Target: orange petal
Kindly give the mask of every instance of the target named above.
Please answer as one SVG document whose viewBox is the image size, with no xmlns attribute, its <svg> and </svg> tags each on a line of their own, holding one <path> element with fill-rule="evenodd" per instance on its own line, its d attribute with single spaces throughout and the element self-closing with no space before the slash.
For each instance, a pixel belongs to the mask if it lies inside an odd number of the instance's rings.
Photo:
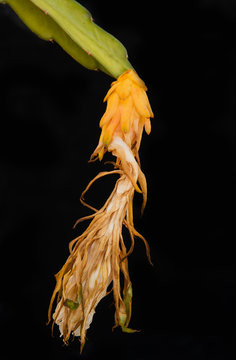
<svg viewBox="0 0 236 360">
<path fill-rule="evenodd" d="M 146 105 L 149 112 L 149 115 L 152 119 L 154 116 L 154 115 L 152 111 L 148 97 L 146 93 L 144 91 L 144 96 L 146 99 Z"/>
<path fill-rule="evenodd" d="M 99 124 L 100 126 L 101 127 L 105 125 L 114 115 L 117 109 L 119 101 L 119 98 L 116 92 L 113 92 L 108 99 L 106 111 L 104 115 L 102 117 Z"/>
<path fill-rule="evenodd" d="M 132 90 L 132 95 L 137 112 L 143 117 L 147 118 L 151 116 L 150 115 L 148 109 L 146 105 L 146 99 L 144 90 L 135 85 L 133 85 Z"/>
<path fill-rule="evenodd" d="M 99 160 L 101 161 L 103 157 L 104 153 L 104 146 L 98 154 Z"/>
<path fill-rule="evenodd" d="M 146 133 L 149 135 L 151 131 L 151 123 L 149 118 L 148 117 L 145 121 L 145 125 L 144 123 Z"/>
<path fill-rule="evenodd" d="M 131 116 L 133 109 L 133 102 L 131 97 L 129 96 L 127 99 L 122 102 L 121 107 L 121 121 L 120 119 L 121 126 L 121 130 L 125 133 L 129 132 L 130 128 L 131 120 Z"/>
<path fill-rule="evenodd" d="M 104 132 L 103 139 L 103 144 L 107 146 L 111 141 L 115 130 L 119 123 L 120 119 L 120 111 L 117 111 L 109 124 L 105 127 L 103 127 Z"/>
<path fill-rule="evenodd" d="M 119 84 L 118 81 L 114 81 L 116 82 L 113 82 L 111 87 L 107 93 L 103 101 L 105 102 L 114 91 Z"/>
<path fill-rule="evenodd" d="M 125 99 L 130 95 L 131 90 L 131 86 L 132 84 L 130 80 L 128 79 L 123 80 L 125 81 L 120 82 L 119 86 L 116 89 L 117 94 L 119 95 L 120 99 L 124 100 Z"/>
<path fill-rule="evenodd" d="M 128 77 L 131 80 L 140 87 L 144 89 L 146 92 L 147 90 L 145 83 L 143 81 L 134 70 L 131 69 L 126 72 L 127 79 Z"/>
</svg>

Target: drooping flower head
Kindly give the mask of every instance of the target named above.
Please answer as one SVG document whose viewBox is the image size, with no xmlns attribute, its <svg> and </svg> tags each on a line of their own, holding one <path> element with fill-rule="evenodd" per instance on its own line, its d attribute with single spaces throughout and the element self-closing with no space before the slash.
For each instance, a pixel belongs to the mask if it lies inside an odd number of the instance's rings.
<svg viewBox="0 0 236 360">
<path fill-rule="evenodd" d="M 141 238 L 145 244 L 147 255 L 150 261 L 149 247 L 146 241 L 134 227 L 133 216 L 133 199 L 135 190 L 143 194 L 142 212 L 145 206 L 147 198 L 147 186 L 145 176 L 141 170 L 138 152 L 140 145 L 143 129 L 149 134 L 151 130 L 150 118 L 153 114 L 146 93 L 147 88 L 144 83 L 132 69 L 126 71 L 113 83 L 104 100 L 108 102 L 106 111 L 100 122 L 102 130 L 98 145 L 92 156 L 101 159 L 106 151 L 110 152 L 116 157 L 115 170 L 99 173 L 89 184 L 82 195 L 82 202 L 95 212 L 79 221 L 90 219 L 91 223 L 84 232 L 70 243 L 70 254 L 65 264 L 56 276 L 57 283 L 53 293 L 49 309 L 49 321 L 51 317 L 53 303 L 57 294 L 57 304 L 53 317 L 54 321 L 58 326 L 66 344 L 71 334 L 80 337 L 81 349 L 84 347 L 86 332 L 92 321 L 98 302 L 109 292 L 108 288 L 112 286 L 115 308 L 115 327 L 120 326 L 123 332 L 134 332 L 128 327 L 131 316 L 132 294 L 132 286 L 128 269 L 128 257 L 134 248 L 134 236 Z M 120 175 L 111 194 L 101 209 L 97 210 L 84 202 L 83 196 L 95 180 L 103 176 L 116 173 Z M 127 250 L 122 233 L 123 224 L 128 229 L 131 239 L 131 248 Z M 121 274 L 123 278 L 123 292 L 121 284 Z"/>
</svg>

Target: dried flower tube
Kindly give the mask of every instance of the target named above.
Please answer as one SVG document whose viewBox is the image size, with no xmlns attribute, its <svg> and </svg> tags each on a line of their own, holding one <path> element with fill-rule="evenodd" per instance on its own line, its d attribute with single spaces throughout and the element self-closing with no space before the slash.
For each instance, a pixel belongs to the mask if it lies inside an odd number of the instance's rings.
<svg viewBox="0 0 236 360">
<path fill-rule="evenodd" d="M 145 243 L 148 256 L 149 256 L 149 249 L 145 239 L 134 229 L 132 206 L 135 185 L 139 178 L 143 182 L 140 168 L 127 144 L 119 137 L 114 137 L 108 148 L 120 161 L 119 169 L 109 172 L 121 174 L 113 191 L 102 208 L 91 215 L 79 220 L 93 219 L 84 233 L 70 243 L 70 255 L 65 264 L 56 276 L 57 283 L 51 301 L 49 309 L 49 321 L 51 317 L 52 306 L 57 293 L 58 301 L 53 317 L 55 323 L 59 325 L 60 331 L 66 343 L 71 335 L 80 336 L 81 350 L 84 345 L 86 332 L 92 321 L 96 305 L 107 293 L 108 286 L 112 283 L 115 308 L 115 326 L 121 326 L 123 331 L 132 332 L 128 327 L 131 315 L 132 288 L 128 268 L 128 256 L 133 249 L 134 235 L 139 236 Z M 123 223 L 128 228 L 132 241 L 131 248 L 127 251 L 122 235 L 122 229 Z M 123 296 L 121 294 L 120 275 L 121 271 L 124 277 Z M 95 179 L 107 174 L 102 172 Z M 94 181 L 94 179 L 86 189 L 87 190 Z"/>
</svg>

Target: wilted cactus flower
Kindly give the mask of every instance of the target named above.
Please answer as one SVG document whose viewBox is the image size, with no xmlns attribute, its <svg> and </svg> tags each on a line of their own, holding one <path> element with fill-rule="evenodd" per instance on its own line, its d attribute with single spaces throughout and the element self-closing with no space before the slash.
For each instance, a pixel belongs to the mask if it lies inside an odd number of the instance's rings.
<svg viewBox="0 0 236 360">
<path fill-rule="evenodd" d="M 99 301 L 110 292 L 113 291 L 115 310 L 115 326 L 120 326 L 124 332 L 134 332 L 128 327 L 131 318 L 132 288 L 128 267 L 128 257 L 134 248 L 134 236 L 141 238 L 144 242 L 149 260 L 149 247 L 145 239 L 135 230 L 133 220 L 133 198 L 135 190 L 143 194 L 142 212 L 145 206 L 147 198 L 147 186 L 145 177 L 141 170 L 138 152 L 144 127 L 147 134 L 151 131 L 150 119 L 153 115 L 146 93 L 147 89 L 144 83 L 133 69 L 128 59 L 127 52 L 123 45 L 113 36 L 94 23 L 90 12 L 76 1 L 72 0 L 29 0 L 25 1 L 11 0 L 0 0 L 0 3 L 7 3 L 30 29 L 44 40 L 54 40 L 79 63 L 89 69 L 100 70 L 117 79 L 112 85 L 104 100 L 107 104 L 106 111 L 100 122 L 101 134 L 98 145 L 91 157 L 102 159 L 106 151 L 111 152 L 116 158 L 113 171 L 99 173 L 89 184 L 82 195 L 81 201 L 94 212 L 90 215 L 78 220 L 76 224 L 84 220 L 91 220 L 86 230 L 69 244 L 70 254 L 65 264 L 56 275 L 56 285 L 51 300 L 48 313 L 49 322 L 53 316 L 53 323 L 58 325 L 65 344 L 72 335 L 80 337 L 82 350 L 85 342 L 86 332 L 92 322 L 95 309 Z M 84 202 L 83 196 L 97 178 L 115 173 L 120 175 L 111 194 L 101 209 L 97 210 Z M 127 250 L 122 233 L 123 225 L 128 229 L 131 239 L 131 247 Z M 56 298 L 57 304 L 52 316 L 52 309 Z"/>
<path fill-rule="evenodd" d="M 137 236 L 143 240 L 149 260 L 149 247 L 145 239 L 135 230 L 133 220 L 133 198 L 135 190 L 143 193 L 143 209 L 146 202 L 147 192 L 146 179 L 140 168 L 138 153 L 144 125 L 147 133 L 151 131 L 150 119 L 153 115 L 146 93 L 146 88 L 144 83 L 133 70 L 129 70 L 124 73 L 114 82 L 105 99 L 108 103 L 106 111 L 100 122 L 102 131 L 98 146 L 92 156 L 98 156 L 101 160 L 106 150 L 110 152 L 116 157 L 115 169 L 109 172 L 100 172 L 89 184 L 81 196 L 84 204 L 83 196 L 95 180 L 103 176 L 116 173 L 120 175 L 111 194 L 102 208 L 98 210 L 88 205 L 93 210 L 93 214 L 78 220 L 76 224 L 84 220 L 92 220 L 83 234 L 72 241 L 69 246 L 70 254 L 65 264 L 56 276 L 56 286 L 53 293 L 49 309 L 49 321 L 51 317 L 52 307 L 57 294 L 57 305 L 53 315 L 54 321 L 58 326 L 66 344 L 71 334 L 80 337 L 81 345 L 81 351 L 84 345 L 86 332 L 92 321 L 98 302 L 112 290 L 115 304 L 115 327 L 119 325 L 124 332 L 135 332 L 128 327 L 131 318 L 132 286 L 129 275 L 128 264 L 128 255 L 132 252 L 134 245 L 134 237 Z M 127 251 L 122 232 L 123 225 L 128 229 L 131 239 L 131 247 Z M 121 275 L 123 279 L 123 289 L 121 289 Z"/>
</svg>

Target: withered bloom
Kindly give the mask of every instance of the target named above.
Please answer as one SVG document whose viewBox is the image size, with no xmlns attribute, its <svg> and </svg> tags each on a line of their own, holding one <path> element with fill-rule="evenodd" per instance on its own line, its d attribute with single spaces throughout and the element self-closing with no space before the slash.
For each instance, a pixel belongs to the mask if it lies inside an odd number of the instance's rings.
<svg viewBox="0 0 236 360">
<path fill-rule="evenodd" d="M 120 175 L 111 194 L 101 209 L 97 210 L 89 206 L 95 213 L 76 221 L 92 220 L 82 235 L 71 241 L 69 246 L 70 254 L 65 264 L 56 276 L 56 286 L 52 296 L 48 314 L 50 322 L 53 303 L 57 295 L 57 304 L 53 317 L 54 321 L 59 327 L 65 342 L 69 340 L 70 335 L 79 336 L 82 350 L 85 342 L 86 331 L 89 327 L 92 321 L 96 306 L 101 299 L 108 294 L 108 285 L 112 285 L 115 308 L 115 326 L 120 326 L 124 332 L 134 332 L 128 326 L 131 318 L 132 286 L 129 275 L 128 266 L 128 255 L 132 252 L 134 245 L 134 236 L 140 237 L 144 242 L 149 260 L 149 247 L 145 239 L 135 230 L 133 220 L 133 198 L 135 190 L 143 193 L 143 210 L 146 202 L 147 194 L 146 179 L 140 168 L 138 154 L 142 133 L 143 125 L 148 133 L 150 129 L 150 119 L 153 115 L 145 92 L 146 88 L 143 82 L 133 70 L 128 70 L 113 84 L 106 97 L 108 101 L 107 110 L 101 121 L 102 133 L 93 157 L 97 155 L 101 159 L 105 151 L 111 152 L 117 158 L 114 171 L 99 173 L 89 184 L 81 196 L 84 204 L 83 196 L 95 180 L 103 176 L 116 173 Z M 131 248 L 127 250 L 122 234 L 123 225 L 128 229 L 131 239 Z M 123 278 L 123 290 L 121 286 L 121 274 Z"/>
</svg>

